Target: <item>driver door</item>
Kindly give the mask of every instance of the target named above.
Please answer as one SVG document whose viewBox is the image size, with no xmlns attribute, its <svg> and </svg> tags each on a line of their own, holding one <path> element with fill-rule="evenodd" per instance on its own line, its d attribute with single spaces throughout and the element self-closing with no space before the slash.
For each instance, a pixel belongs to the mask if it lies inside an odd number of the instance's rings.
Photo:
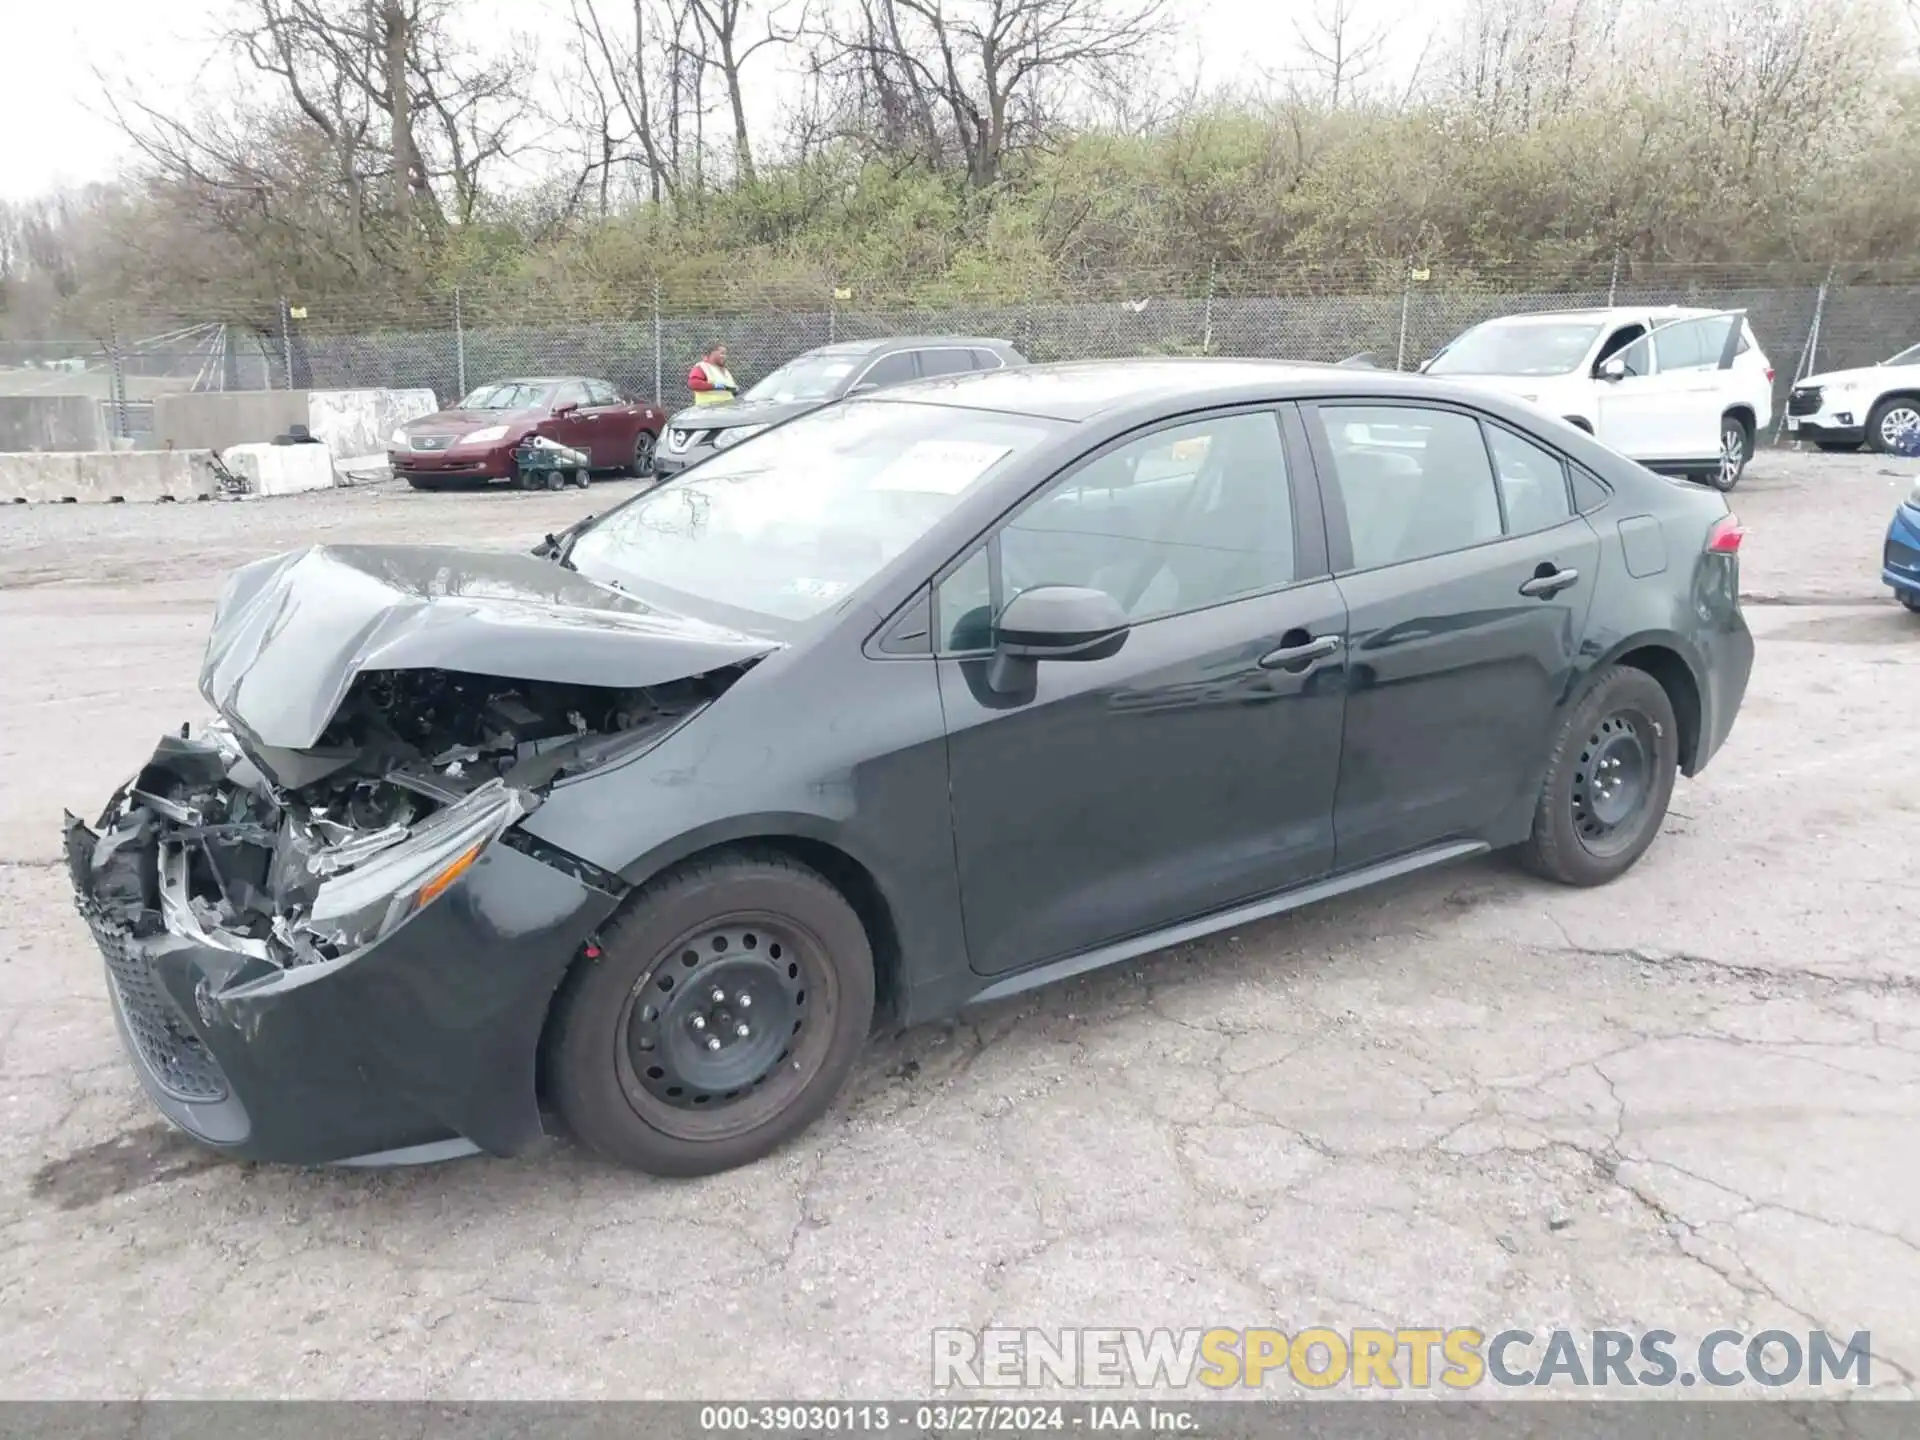
<svg viewBox="0 0 1920 1440">
<path fill-rule="evenodd" d="M 1744 321 L 1743 312 L 1725 312 L 1663 323 L 1603 364 L 1596 422 L 1597 439 L 1644 464 L 1707 464 L 1718 462 L 1727 376 L 1737 355 Z"/>
<path fill-rule="evenodd" d="M 1283 443 L 1282 412 L 1265 407 L 1166 425 L 1093 454 L 1048 485 L 936 582 L 934 623 L 966 941 L 974 970 L 995 975 L 1078 954 L 1321 876 L 1333 865 L 1332 817 L 1344 711 L 1345 605 L 1327 571 L 1312 470 L 1287 458 L 1306 453 L 1297 415 L 1288 407 L 1283 419 L 1300 448 Z M 1122 649 L 1099 660 L 1041 660 L 1028 692 L 998 693 L 992 683 L 993 618 L 1018 591 L 1046 584 L 1091 585 L 1115 597 L 1132 622 Z"/>
</svg>

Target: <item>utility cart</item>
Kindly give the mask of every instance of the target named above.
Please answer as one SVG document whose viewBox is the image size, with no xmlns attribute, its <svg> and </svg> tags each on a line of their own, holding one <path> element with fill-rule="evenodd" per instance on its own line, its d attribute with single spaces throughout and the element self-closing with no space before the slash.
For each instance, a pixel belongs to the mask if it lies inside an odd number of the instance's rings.
<svg viewBox="0 0 1920 1440">
<path fill-rule="evenodd" d="M 586 453 L 560 444 L 547 437 L 535 435 L 523 442 L 514 451 L 516 470 L 522 488 L 532 490 L 560 490 L 570 483 L 584 488 L 589 484 L 591 457 Z"/>
</svg>

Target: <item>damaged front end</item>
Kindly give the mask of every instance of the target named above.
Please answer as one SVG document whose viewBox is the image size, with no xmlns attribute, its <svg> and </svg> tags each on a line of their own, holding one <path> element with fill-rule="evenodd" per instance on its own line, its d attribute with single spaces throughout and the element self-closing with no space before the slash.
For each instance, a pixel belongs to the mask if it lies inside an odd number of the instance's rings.
<svg viewBox="0 0 1920 1440">
<path fill-rule="evenodd" d="M 498 1079 L 481 1075 L 461 1094 L 461 1067 L 486 1065 L 487 1024 L 524 1032 L 528 1006 L 541 1013 L 565 965 L 624 888 L 618 880 L 513 831 L 555 779 L 640 753 L 723 692 L 744 666 L 721 672 L 636 690 L 509 680 L 442 670 L 361 671 L 314 747 L 279 751 L 245 739 L 224 721 L 164 738 L 142 770 L 114 796 L 96 827 L 67 816 L 67 853 L 80 908 L 105 956 L 120 1026 L 151 1094 L 173 1120 L 210 1143 L 247 1148 L 265 1158 L 353 1159 L 463 1136 L 507 1152 L 529 1139 L 531 1078 L 508 1101 L 513 1123 L 490 1132 L 499 1108 L 471 1110 L 472 1091 Z M 437 1074 L 426 1058 L 449 1032 L 455 1045 L 478 1042 L 478 1056 L 443 1052 Z M 263 1109 L 280 1112 L 275 1135 L 259 1140 Z M 494 977 L 480 950 L 506 957 L 507 971 Z M 359 1122 L 367 1109 L 390 1109 L 391 1124 Z M 412 957 L 369 964 L 395 945 Z M 262 1077 L 242 1100 L 240 1071 Z M 529 1061 L 538 1028 L 521 1037 Z"/>
</svg>

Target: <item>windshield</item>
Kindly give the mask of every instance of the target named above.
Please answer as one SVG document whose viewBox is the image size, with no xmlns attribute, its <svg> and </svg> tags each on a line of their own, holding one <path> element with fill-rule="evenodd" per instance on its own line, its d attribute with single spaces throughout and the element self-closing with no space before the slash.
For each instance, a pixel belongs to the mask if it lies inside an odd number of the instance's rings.
<svg viewBox="0 0 1920 1440">
<path fill-rule="evenodd" d="M 974 486 L 1060 428 L 1051 421 L 914 405 L 872 402 L 822 408 L 721 452 L 612 512 L 581 535 L 568 554 L 569 563 L 590 576 L 641 591 L 652 589 L 787 621 L 803 621 L 830 608 L 932 529 Z"/>
<path fill-rule="evenodd" d="M 781 402 L 823 400 L 833 398 L 853 372 L 860 356 L 802 355 L 772 373 L 745 392 L 743 399 Z"/>
<path fill-rule="evenodd" d="M 1567 374 L 1579 367 L 1602 330 L 1599 324 L 1504 320 L 1487 323 L 1463 334 L 1428 366 L 1428 373 L 1439 375 L 1539 376 Z"/>
<path fill-rule="evenodd" d="M 551 388 L 522 382 L 503 382 L 478 388 L 463 399 L 457 408 L 465 410 L 487 410 L 508 411 L 541 408 Z"/>
<path fill-rule="evenodd" d="M 1916 345 L 1900 352 L 1882 363 L 1887 366 L 1910 365 L 1920 364 L 1920 345 Z"/>
</svg>

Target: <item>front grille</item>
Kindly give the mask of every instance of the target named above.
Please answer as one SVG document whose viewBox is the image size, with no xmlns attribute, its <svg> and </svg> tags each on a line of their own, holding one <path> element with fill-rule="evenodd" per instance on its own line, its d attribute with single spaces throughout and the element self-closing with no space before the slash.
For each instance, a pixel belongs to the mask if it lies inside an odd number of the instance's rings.
<svg viewBox="0 0 1920 1440">
<path fill-rule="evenodd" d="M 184 1024 L 145 957 L 132 951 L 125 936 L 95 922 L 94 936 L 102 951 L 129 1033 L 161 1089 L 184 1101 L 210 1103 L 226 1098 L 228 1086 L 220 1066 L 198 1037 Z"/>
<path fill-rule="evenodd" d="M 1920 575 L 1920 550 L 1915 549 L 1897 540 L 1890 539 L 1886 542 L 1883 560 L 1886 567 Z"/>
<path fill-rule="evenodd" d="M 411 448 L 418 452 L 438 452 L 447 450 L 452 445 L 452 436 L 413 436 L 411 440 Z"/>
<path fill-rule="evenodd" d="M 1788 414 L 1792 416 L 1805 416 L 1819 413 L 1823 403 L 1823 393 L 1821 387 L 1797 387 L 1789 393 Z"/>
<path fill-rule="evenodd" d="M 102 915 L 87 893 L 91 835 L 76 825 L 68 832 L 68 867 L 75 884 L 78 907 L 105 959 L 108 974 L 131 1040 L 159 1086 L 177 1099 L 200 1104 L 225 1099 L 229 1089 L 222 1068 L 197 1035 L 193 1034 L 162 987 L 147 956 L 135 947 L 128 932 Z"/>
</svg>

